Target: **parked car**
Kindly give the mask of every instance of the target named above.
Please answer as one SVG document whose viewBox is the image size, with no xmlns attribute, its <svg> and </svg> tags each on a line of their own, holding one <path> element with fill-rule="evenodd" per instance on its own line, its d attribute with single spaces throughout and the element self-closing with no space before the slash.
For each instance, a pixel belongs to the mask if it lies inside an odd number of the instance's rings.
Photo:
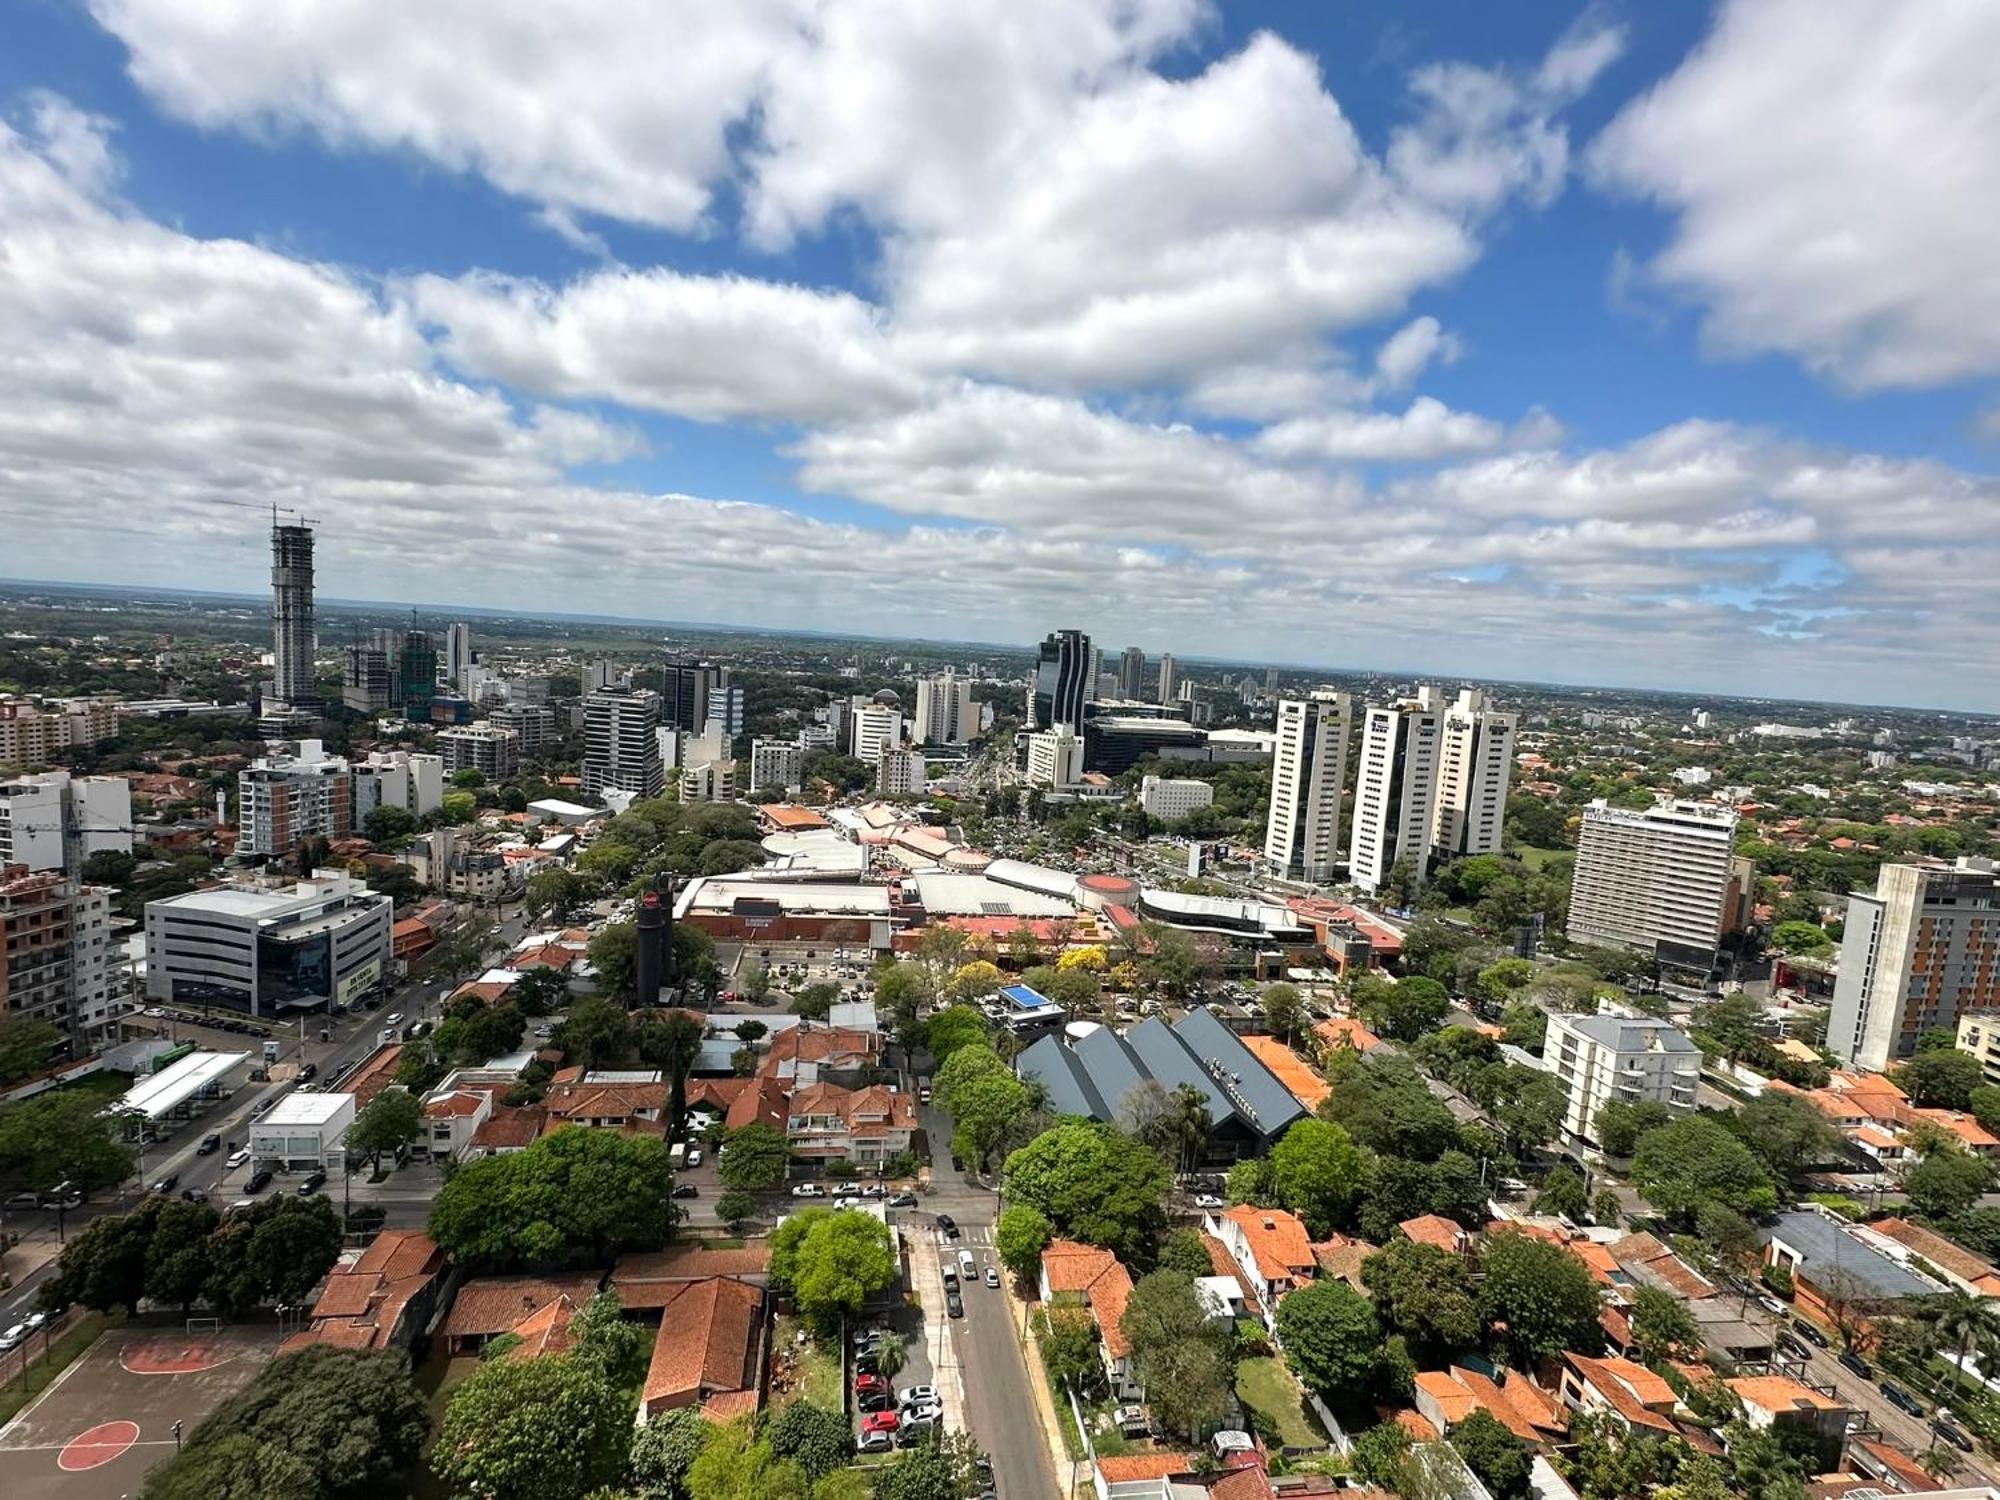
<svg viewBox="0 0 2000 1500">
<path fill-rule="evenodd" d="M 302 1181 L 296 1190 L 299 1196 L 309 1196 L 325 1184 L 327 1174 L 322 1170 L 314 1170 Z"/>
<path fill-rule="evenodd" d="M 939 1213 L 936 1219 L 937 1227 L 945 1233 L 948 1239 L 955 1240 L 959 1238 L 960 1231 L 953 1217 L 947 1213 Z"/>
<path fill-rule="evenodd" d="M 864 1431 L 857 1443 L 857 1451 L 861 1453 L 878 1453 L 890 1451 L 894 1446 L 894 1437 L 888 1431 Z"/>
<path fill-rule="evenodd" d="M 1758 1293 L 1755 1300 L 1767 1311 L 1777 1316 L 1783 1317 L 1787 1311 L 1786 1305 L 1776 1297 L 1766 1293 Z"/>
<path fill-rule="evenodd" d="M 30 1334 L 40 1330 L 46 1323 L 48 1319 L 48 1313 L 41 1311 L 29 1313 L 22 1323 Z"/>
<path fill-rule="evenodd" d="M 849 1210 L 861 1207 L 862 1201 L 858 1196 L 848 1193 L 844 1193 L 834 1198 L 832 1205 L 835 1210 Z"/>
<path fill-rule="evenodd" d="M 267 1167 L 258 1167 L 245 1182 L 242 1189 L 244 1196 L 253 1195 L 262 1191 L 273 1180 L 273 1171 Z"/>
<path fill-rule="evenodd" d="M 307 1063 L 300 1068 L 297 1077 L 302 1082 L 307 1082 L 316 1078 L 318 1071 L 317 1064 Z"/>
<path fill-rule="evenodd" d="M 675 1186 L 672 1190 L 670 1196 L 675 1199 L 692 1199 L 699 1196 L 697 1185 L 682 1183 Z"/>
<path fill-rule="evenodd" d="M 863 1434 L 879 1432 L 893 1434 L 901 1424 L 898 1412 L 891 1410 L 868 1413 L 862 1420 L 861 1429 Z"/>
<path fill-rule="evenodd" d="M 956 1290 L 949 1290 L 946 1296 L 946 1303 L 948 1318 L 962 1318 L 964 1315 L 962 1299 Z"/>
<path fill-rule="evenodd" d="M 902 1425 L 905 1430 L 914 1427 L 926 1427 L 935 1425 L 942 1417 L 942 1404 L 934 1401 L 904 1408 L 902 1415 Z"/>
<path fill-rule="evenodd" d="M 895 1399 L 892 1391 L 881 1389 L 857 1394 L 856 1399 L 857 1408 L 864 1413 L 890 1411 L 895 1411 Z"/>
<path fill-rule="evenodd" d="M 887 1390 L 889 1381 L 878 1373 L 860 1373 L 855 1380 L 856 1393 L 864 1393 Z"/>
<path fill-rule="evenodd" d="M 38 1193 L 30 1191 L 12 1194 L 5 1201 L 5 1206 L 9 1209 L 38 1208 L 41 1206 L 41 1197 Z"/>
<path fill-rule="evenodd" d="M 1125 1405 L 1117 1408 L 1114 1414 L 1114 1419 L 1122 1435 L 1131 1438 L 1143 1438 L 1148 1433 L 1148 1422 L 1145 1410 L 1141 1405 Z"/>
<path fill-rule="evenodd" d="M 1896 1407 L 1914 1417 L 1923 1418 L 1926 1414 L 1926 1409 L 1919 1400 L 1892 1382 L 1884 1381 L 1880 1387 L 1883 1397 Z"/>
<path fill-rule="evenodd" d="M 791 1188 L 791 1196 L 798 1198 L 815 1198 L 828 1196 L 827 1189 L 822 1185 L 815 1183 L 803 1183 Z"/>
<path fill-rule="evenodd" d="M 1216 1195 L 1206 1193 L 1198 1195 L 1195 1199 L 1196 1206 L 1205 1210 L 1221 1210 L 1227 1206 L 1224 1199 Z"/>
<path fill-rule="evenodd" d="M 15 1324 L 0 1332 L 0 1352 L 10 1351 L 18 1347 L 27 1339 L 29 1331 L 24 1324 Z"/>
<path fill-rule="evenodd" d="M 1829 1338 L 1815 1325 L 1803 1318 L 1795 1315 L 1791 1320 L 1792 1329 L 1798 1335 L 1822 1350 L 1830 1349 L 1831 1345 Z"/>
<path fill-rule="evenodd" d="M 1974 1445 L 1971 1439 L 1965 1432 L 1952 1422 L 1941 1418 L 1935 1418 L 1930 1424 L 1932 1431 L 1951 1445 L 1965 1452 L 1973 1452 Z"/>
<path fill-rule="evenodd" d="M 225 1162 L 225 1170 L 233 1170 L 246 1164 L 250 1159 L 250 1154 L 247 1150 L 239 1148 L 231 1153 Z"/>
<path fill-rule="evenodd" d="M 914 1193 L 902 1192 L 892 1196 L 886 1200 L 886 1206 L 893 1208 L 911 1208 L 917 1206 L 918 1201 Z"/>
<path fill-rule="evenodd" d="M 205 1155 L 212 1154 L 221 1148 L 223 1143 L 222 1138 L 219 1134 L 211 1133 L 203 1136 L 196 1150 L 196 1155 Z"/>
<path fill-rule="evenodd" d="M 383 1020 L 383 1024 L 388 1027 L 394 1027 L 400 1025 L 405 1019 L 404 1013 L 399 1011 L 389 1013 Z"/>
<path fill-rule="evenodd" d="M 1871 1364 L 1860 1355 L 1852 1351 L 1846 1351 L 1839 1355 L 1837 1361 L 1840 1365 L 1861 1378 L 1872 1381 L 1875 1373 Z"/>
<path fill-rule="evenodd" d="M 881 1198 L 885 1196 L 886 1190 L 881 1184 L 869 1184 L 861 1189 L 861 1196 L 865 1198 Z"/>
<path fill-rule="evenodd" d="M 1812 1351 L 1802 1341 L 1787 1334 L 1781 1334 L 1777 1340 L 1777 1347 L 1787 1356 L 1804 1361 L 1810 1361 Z"/>
<path fill-rule="evenodd" d="M 899 1404 L 904 1408 L 937 1403 L 941 1400 L 937 1387 L 930 1385 L 918 1385 L 903 1389 L 899 1394 Z"/>
<path fill-rule="evenodd" d="M 919 1091 L 919 1099 L 922 1104 L 929 1104 L 932 1100 L 932 1089 L 930 1085 L 921 1085 Z"/>
<path fill-rule="evenodd" d="M 999 1272 L 995 1266 L 989 1264 L 985 1270 L 984 1276 L 985 1284 L 990 1288 L 998 1288 L 1000 1284 Z"/>
</svg>

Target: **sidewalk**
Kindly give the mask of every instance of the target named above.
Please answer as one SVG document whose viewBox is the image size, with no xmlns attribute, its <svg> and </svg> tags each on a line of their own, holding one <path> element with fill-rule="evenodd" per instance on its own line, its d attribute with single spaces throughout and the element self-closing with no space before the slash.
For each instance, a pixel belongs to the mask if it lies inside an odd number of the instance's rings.
<svg viewBox="0 0 2000 1500">
<path fill-rule="evenodd" d="M 0 1297 L 21 1286 L 59 1256 L 61 1249 L 53 1226 L 38 1228 L 25 1234 L 20 1243 L 0 1255 Z"/>
<path fill-rule="evenodd" d="M 1010 1323 L 1022 1345 L 1022 1353 L 1044 1440 L 1047 1444 L 1059 1483 L 1064 1475 L 1071 1475 L 1071 1486 L 1064 1493 L 1072 1497 L 1090 1490 L 1075 1477 L 1087 1470 L 1087 1465 L 1070 1457 L 1062 1435 L 1062 1426 L 1056 1403 L 1058 1398 L 1050 1386 L 1040 1352 L 1028 1323 L 1036 1307 L 1017 1296 L 1011 1275 L 1002 1275 L 1002 1290 L 1009 1303 Z"/>
</svg>

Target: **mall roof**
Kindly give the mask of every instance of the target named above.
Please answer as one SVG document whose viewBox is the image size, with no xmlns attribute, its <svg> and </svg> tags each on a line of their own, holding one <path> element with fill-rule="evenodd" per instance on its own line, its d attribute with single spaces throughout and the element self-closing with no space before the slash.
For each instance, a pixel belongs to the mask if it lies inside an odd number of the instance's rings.
<svg viewBox="0 0 2000 1500">
<path fill-rule="evenodd" d="M 110 1113 L 139 1114 L 151 1119 L 159 1119 L 203 1088 L 218 1082 L 239 1066 L 249 1064 L 249 1053 L 194 1052 L 180 1059 L 161 1072 L 138 1082 L 109 1108 Z"/>
<path fill-rule="evenodd" d="M 997 860 L 982 874 L 963 874 L 924 869 L 909 876 L 927 913 L 938 916 L 1073 917 L 1075 904 L 1068 895 L 1057 896 L 1016 881 L 1006 881 L 994 874 L 1004 865 L 1017 863 Z"/>
</svg>

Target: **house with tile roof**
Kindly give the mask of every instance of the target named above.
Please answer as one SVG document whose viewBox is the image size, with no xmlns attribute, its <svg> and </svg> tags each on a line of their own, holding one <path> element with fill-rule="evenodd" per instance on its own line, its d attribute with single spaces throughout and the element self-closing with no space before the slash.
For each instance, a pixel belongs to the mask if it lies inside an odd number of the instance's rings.
<svg viewBox="0 0 2000 1500">
<path fill-rule="evenodd" d="M 850 1027 L 837 1027 L 803 1022 L 773 1034 L 758 1067 L 758 1076 L 778 1079 L 793 1085 L 817 1083 L 826 1075 L 854 1075 L 879 1066 L 884 1040 L 880 1032 Z"/>
<path fill-rule="evenodd" d="M 1678 1400 L 1667 1381 L 1646 1367 L 1621 1357 L 1591 1358 L 1572 1352 L 1565 1354 L 1559 1391 L 1565 1403 L 1576 1409 L 1607 1413 L 1628 1427 L 1679 1436 L 1682 1431 L 1672 1416 Z"/>
<path fill-rule="evenodd" d="M 567 1317 L 573 1317 L 599 1290 L 602 1274 L 594 1271 L 561 1275 L 524 1275 L 470 1278 L 459 1286 L 441 1332 L 452 1355 L 474 1354 L 493 1338 L 530 1329 L 544 1346 L 557 1336 L 557 1325 L 566 1332 Z"/>
<path fill-rule="evenodd" d="M 881 1084 L 853 1090 L 829 1083 L 811 1083 L 793 1088 L 786 1110 L 785 1130 L 795 1155 L 806 1161 L 844 1160 L 858 1164 L 879 1163 L 909 1150 L 917 1125 L 915 1105 L 911 1096 Z"/>
<path fill-rule="evenodd" d="M 1323 1051 L 1346 1047 L 1365 1056 L 1383 1045 L 1382 1040 L 1357 1018 L 1338 1017 L 1318 1022 L 1313 1031 Z"/>
<path fill-rule="evenodd" d="M 409 1349 L 430 1323 L 449 1277 L 444 1254 L 424 1231 L 409 1229 L 382 1230 L 354 1261 L 337 1267 L 328 1277 L 312 1310 L 308 1327 L 284 1340 L 280 1352 L 291 1352 L 320 1343 L 353 1349 Z"/>
<path fill-rule="evenodd" d="M 1404 1236 L 1416 1243 L 1429 1245 L 1455 1255 L 1463 1255 L 1471 1246 L 1471 1237 L 1467 1231 L 1453 1220 L 1434 1214 L 1426 1214 L 1402 1222 L 1396 1227 Z"/>
<path fill-rule="evenodd" d="M 1475 1411 L 1486 1411 L 1524 1442 L 1538 1446 L 1560 1441 L 1568 1434 L 1568 1413 L 1561 1403 L 1516 1372 L 1506 1371 L 1500 1381 L 1472 1369 L 1454 1366 L 1450 1370 L 1418 1372 L 1415 1383 L 1414 1406 L 1441 1434 L 1447 1434 Z"/>
<path fill-rule="evenodd" d="M 2000 1296 L 2000 1273 L 1991 1262 L 1927 1227 L 1901 1218 L 1873 1220 L 1868 1226 L 1871 1231 L 1896 1242 L 1935 1269 L 1946 1283 L 1970 1294 L 1989 1297 Z"/>
<path fill-rule="evenodd" d="M 670 1086 L 664 1082 L 634 1082 L 596 1083 L 581 1079 L 562 1083 L 551 1082 L 543 1098 L 550 1131 L 571 1124 L 658 1135 L 664 1133 Z"/>
<path fill-rule="evenodd" d="M 1227 1210 L 1205 1214 L 1202 1229 L 1223 1245 L 1255 1293 L 1267 1327 L 1275 1329 L 1277 1302 L 1284 1294 L 1317 1277 L 1319 1261 L 1302 1220 L 1284 1209 L 1237 1205 Z"/>
<path fill-rule="evenodd" d="M 1752 1427 L 1781 1429 L 1788 1434 L 1805 1433 L 1818 1440 L 1831 1456 L 1839 1452 L 1853 1408 L 1825 1391 L 1808 1385 L 1786 1374 L 1772 1373 L 1726 1379 L 1724 1383 L 1742 1403 L 1745 1421 Z"/>
<path fill-rule="evenodd" d="M 661 1318 L 641 1398 L 639 1417 L 641 1425 L 664 1412 L 697 1405 L 708 1420 L 723 1422 L 756 1410 L 761 1403 L 766 1297 L 763 1289 L 732 1277 L 716 1276 L 678 1283 L 660 1307 Z"/>
<path fill-rule="evenodd" d="M 1055 1240 L 1042 1252 L 1038 1287 L 1041 1301 L 1047 1306 L 1066 1301 L 1079 1302 L 1089 1309 L 1098 1329 L 1101 1352 L 1113 1394 L 1121 1401 L 1142 1401 L 1145 1392 L 1131 1371 L 1132 1346 L 1120 1325 L 1134 1285 L 1129 1272 L 1110 1251 L 1068 1240 Z"/>
<path fill-rule="evenodd" d="M 663 1312 L 687 1283 L 725 1277 L 763 1288 L 769 1285 L 770 1253 L 767 1242 L 758 1240 L 737 1248 L 718 1248 L 694 1242 L 678 1244 L 657 1252 L 635 1252 L 621 1257 L 613 1268 L 609 1287 L 619 1295 L 622 1312 L 649 1317 Z"/>
</svg>

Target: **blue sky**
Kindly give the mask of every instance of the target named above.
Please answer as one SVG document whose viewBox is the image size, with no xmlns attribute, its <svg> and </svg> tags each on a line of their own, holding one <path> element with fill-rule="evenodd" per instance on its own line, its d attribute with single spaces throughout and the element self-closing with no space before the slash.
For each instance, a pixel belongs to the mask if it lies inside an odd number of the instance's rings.
<svg viewBox="0 0 2000 1500">
<path fill-rule="evenodd" d="M 0 507 L 16 576 L 254 588 L 263 567 L 253 505 L 294 504 L 318 517 L 329 593 L 1009 641 L 1069 622 L 1155 651 L 2000 709 L 1993 564 L 2000 561 L 2000 276 L 1979 220 L 2000 190 L 2000 108 L 1985 77 L 2000 21 L 1977 0 L 1751 0 L 1708 6 L 1217 5 L 1195 0 L 1020 0 L 934 8 L 909 0 L 429 5 L 27 1 L 0 14 L 0 338 Z"/>
</svg>

